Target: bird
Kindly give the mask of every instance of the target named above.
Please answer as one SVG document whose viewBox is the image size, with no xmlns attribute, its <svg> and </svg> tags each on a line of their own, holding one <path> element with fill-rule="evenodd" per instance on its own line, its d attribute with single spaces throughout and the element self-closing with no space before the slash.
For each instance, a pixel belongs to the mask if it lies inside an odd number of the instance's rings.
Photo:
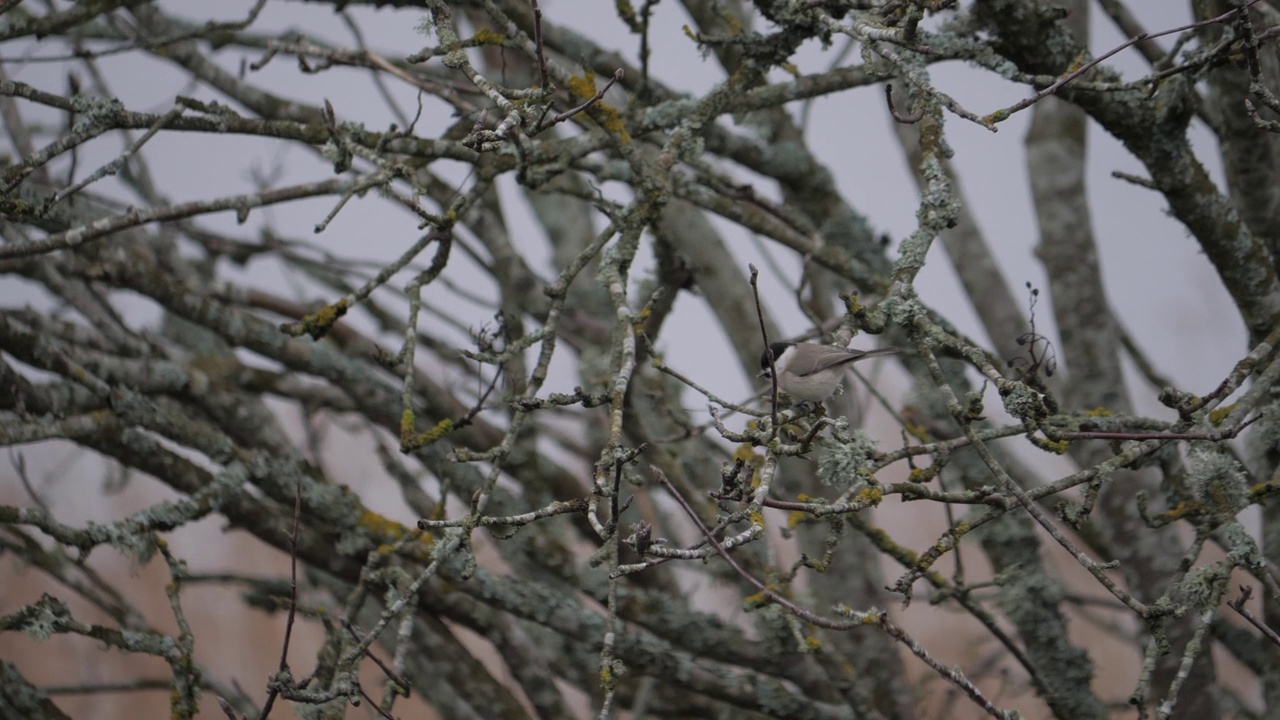
<svg viewBox="0 0 1280 720">
<path fill-rule="evenodd" d="M 808 343 L 774 342 L 761 355 L 761 377 L 772 377 L 771 369 L 776 371 L 778 388 L 788 395 L 798 400 L 815 403 L 822 402 L 834 392 L 841 379 L 846 366 L 863 359 L 897 353 L 901 349 L 894 347 L 886 347 L 869 350 L 860 350 L 836 346 Z"/>
</svg>

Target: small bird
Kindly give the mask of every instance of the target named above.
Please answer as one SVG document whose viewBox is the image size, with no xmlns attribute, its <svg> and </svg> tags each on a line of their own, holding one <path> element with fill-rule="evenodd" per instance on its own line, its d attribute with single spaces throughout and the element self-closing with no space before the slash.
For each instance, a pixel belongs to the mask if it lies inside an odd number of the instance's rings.
<svg viewBox="0 0 1280 720">
<path fill-rule="evenodd" d="M 770 377 L 770 354 L 777 374 L 777 386 L 785 393 L 798 400 L 817 403 L 823 401 L 832 394 L 839 383 L 846 366 L 863 359 L 900 352 L 899 348 L 887 347 L 864 351 L 842 347 L 809 343 L 775 342 L 761 356 L 761 377 Z"/>
</svg>

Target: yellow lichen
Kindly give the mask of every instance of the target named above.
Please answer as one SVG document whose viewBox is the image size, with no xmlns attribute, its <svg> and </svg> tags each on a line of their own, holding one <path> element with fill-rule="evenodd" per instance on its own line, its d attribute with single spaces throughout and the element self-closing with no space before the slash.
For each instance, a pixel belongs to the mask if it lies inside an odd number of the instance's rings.
<svg viewBox="0 0 1280 720">
<path fill-rule="evenodd" d="M 909 435 L 923 442 L 929 442 L 930 436 L 924 426 L 913 422 L 908 421 L 904 423 L 903 428 Z"/>
<path fill-rule="evenodd" d="M 303 330 L 314 339 L 318 340 L 325 336 L 342 316 L 346 314 L 350 303 L 344 298 L 315 312 L 304 317 L 301 322 Z"/>
<path fill-rule="evenodd" d="M 488 28 L 479 28 L 471 39 L 477 45 L 502 45 L 506 40 L 505 35 L 496 32 Z"/>
<path fill-rule="evenodd" d="M 859 504 L 868 507 L 874 507 L 880 504 L 883 498 L 883 490 L 877 486 L 868 486 L 859 491 L 854 497 L 854 501 Z"/>
<path fill-rule="evenodd" d="M 1075 72 L 1081 68 L 1088 59 L 1089 57 L 1084 51 L 1078 53 L 1070 65 L 1064 73 L 1064 76 Z"/>
<path fill-rule="evenodd" d="M 1066 440 L 1059 440 L 1055 441 L 1035 435 L 1028 435 L 1028 439 L 1035 445 L 1041 449 L 1050 452 L 1061 455 L 1066 453 L 1069 448 L 1070 443 Z"/>
<path fill-rule="evenodd" d="M 402 444 L 406 443 L 408 438 L 412 437 L 412 434 L 415 422 L 415 415 L 412 408 L 407 407 L 403 410 L 400 425 L 400 436 Z"/>
<path fill-rule="evenodd" d="M 625 124 L 618 110 L 609 104 L 597 101 L 591 104 L 588 111 L 602 128 L 618 137 L 626 143 L 630 140 Z M 586 71 L 582 76 L 572 76 L 565 82 L 571 93 L 582 100 L 589 100 L 596 97 L 597 91 L 594 72 Z"/>
<path fill-rule="evenodd" d="M 721 14 L 721 18 L 729 27 L 731 35 L 738 35 L 743 31 L 743 27 L 737 16 L 732 12 L 726 9 Z"/>
<path fill-rule="evenodd" d="M 891 551 L 895 557 L 899 557 L 908 565 L 914 565 L 919 559 L 919 555 L 913 550 L 899 544 L 890 537 L 882 530 L 878 530 L 880 538 L 876 544 L 879 548 Z"/>
<path fill-rule="evenodd" d="M 936 467 L 930 466 L 923 468 L 914 468 L 909 472 L 908 481 L 915 483 L 924 483 L 936 476 L 937 472 Z"/>
<path fill-rule="evenodd" d="M 619 17 L 629 25 L 635 25 L 639 22 L 635 8 L 628 0 L 615 0 L 615 9 Z"/>
<path fill-rule="evenodd" d="M 595 83 L 595 77 L 593 72 L 588 71 L 581 76 L 574 75 L 567 79 L 566 85 L 573 94 L 582 99 L 588 99 L 594 96 L 597 91 Z"/>
<path fill-rule="evenodd" d="M 1259 482 L 1249 488 L 1249 499 L 1251 503 L 1262 503 L 1270 497 L 1280 491 L 1280 483 L 1273 481 Z"/>
<path fill-rule="evenodd" d="M 624 122 L 618 110 L 612 106 L 602 102 L 598 102 L 592 107 L 603 116 L 600 121 L 601 126 L 607 131 L 613 134 L 624 142 L 628 142 L 630 138 Z"/>
<path fill-rule="evenodd" d="M 1002 109 L 980 118 L 979 121 L 985 126 L 990 128 L 1008 118 L 1011 114 L 1006 110 Z"/>
<path fill-rule="evenodd" d="M 409 531 L 405 526 L 378 513 L 366 509 L 361 514 L 357 522 L 358 525 L 367 529 L 376 536 L 397 538 L 402 537 Z"/>
<path fill-rule="evenodd" d="M 1234 410 L 1237 406 L 1237 402 L 1219 407 L 1209 413 L 1208 418 L 1211 423 L 1216 426 L 1221 424 Z"/>
<path fill-rule="evenodd" d="M 735 461 L 741 460 L 745 463 L 756 464 L 760 458 L 755 454 L 754 449 L 749 443 L 743 443 L 738 445 L 733 454 L 732 459 Z"/>
<path fill-rule="evenodd" d="M 452 419 L 446 418 L 437 422 L 433 427 L 420 433 L 412 434 L 412 425 L 408 429 L 408 436 L 406 437 L 405 427 L 402 423 L 401 434 L 401 449 L 406 452 L 420 449 L 436 442 L 448 435 L 457 427 Z"/>
</svg>

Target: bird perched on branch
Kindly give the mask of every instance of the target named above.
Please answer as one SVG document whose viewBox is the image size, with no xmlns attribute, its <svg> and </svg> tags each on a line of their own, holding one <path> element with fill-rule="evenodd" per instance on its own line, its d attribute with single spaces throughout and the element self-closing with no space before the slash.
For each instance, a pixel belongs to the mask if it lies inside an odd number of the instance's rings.
<svg viewBox="0 0 1280 720">
<path fill-rule="evenodd" d="M 808 402 L 822 402 L 834 392 L 847 366 L 863 359 L 896 353 L 901 350 L 893 346 L 869 350 L 861 350 L 811 343 L 774 342 L 761 356 L 761 377 L 772 377 L 776 373 L 778 389 L 795 399 Z"/>
</svg>

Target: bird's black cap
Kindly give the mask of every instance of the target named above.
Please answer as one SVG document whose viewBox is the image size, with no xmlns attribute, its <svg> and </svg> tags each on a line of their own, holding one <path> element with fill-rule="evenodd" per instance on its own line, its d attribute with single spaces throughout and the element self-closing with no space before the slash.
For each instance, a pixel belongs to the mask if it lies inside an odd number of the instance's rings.
<svg viewBox="0 0 1280 720">
<path fill-rule="evenodd" d="M 787 348 L 793 346 L 795 343 L 785 342 L 776 342 L 770 344 L 769 348 L 761 354 L 760 364 L 762 373 L 767 374 L 770 369 L 770 355 L 772 355 L 772 360 L 775 362 Z"/>
</svg>

